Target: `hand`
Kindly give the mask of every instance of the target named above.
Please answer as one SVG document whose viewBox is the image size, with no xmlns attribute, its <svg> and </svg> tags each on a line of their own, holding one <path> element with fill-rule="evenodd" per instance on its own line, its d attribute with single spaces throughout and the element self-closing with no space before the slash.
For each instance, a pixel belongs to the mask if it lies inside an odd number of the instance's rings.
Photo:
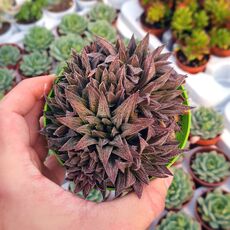
<svg viewBox="0 0 230 230">
<path fill-rule="evenodd" d="M 44 104 L 44 95 L 48 93 L 54 80 L 54 76 L 44 76 L 23 81 L 17 86 L 7 95 L 3 99 L 0 103 L 0 230 L 11 230 L 21 229 L 26 230 L 55 230 L 94 229 L 98 230 L 117 229 L 146 229 L 154 219 L 160 214 L 164 207 L 165 198 L 167 190 L 173 178 L 153 180 L 150 185 L 145 187 L 143 193 L 142 198 L 138 199 L 136 195 L 132 193 L 122 198 L 111 201 L 98 204 L 80 199 L 74 195 L 67 191 L 63 190 L 60 186 L 63 181 L 65 173 L 64 169 L 60 166 L 54 156 L 47 157 L 46 141 L 39 133 L 40 128 L 39 119 L 41 117 Z"/>
</svg>

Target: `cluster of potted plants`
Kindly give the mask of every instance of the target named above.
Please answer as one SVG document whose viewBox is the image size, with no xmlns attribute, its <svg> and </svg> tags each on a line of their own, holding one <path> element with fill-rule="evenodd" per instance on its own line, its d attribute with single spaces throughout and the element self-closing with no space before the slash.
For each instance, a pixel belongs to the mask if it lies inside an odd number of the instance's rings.
<svg viewBox="0 0 230 230">
<path fill-rule="evenodd" d="M 144 11 L 140 19 L 142 27 L 147 31 L 161 38 L 163 33 L 170 28 L 171 29 L 175 50 L 175 56 L 178 66 L 185 71 L 193 74 L 204 71 L 209 60 L 211 54 L 212 54 L 222 57 L 230 56 L 230 27 L 229 29 L 230 16 L 229 12 L 230 6 L 230 2 L 225 0 L 206 0 L 202 1 L 194 0 L 187 0 L 183 1 L 179 0 L 171 1 L 173 0 L 163 1 L 159 0 L 155 1 L 147 0 L 140 0 L 141 5 L 144 7 Z"/>
</svg>

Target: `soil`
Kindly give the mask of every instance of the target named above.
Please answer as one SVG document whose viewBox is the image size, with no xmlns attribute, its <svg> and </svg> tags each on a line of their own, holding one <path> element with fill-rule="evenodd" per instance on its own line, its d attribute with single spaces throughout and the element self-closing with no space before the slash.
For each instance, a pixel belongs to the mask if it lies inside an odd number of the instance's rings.
<svg viewBox="0 0 230 230">
<path fill-rule="evenodd" d="M 4 22 L 3 21 L 2 26 L 0 29 L 0 35 L 2 35 L 8 31 L 10 29 L 11 25 L 9 22 Z"/>
<path fill-rule="evenodd" d="M 180 49 L 177 53 L 177 57 L 179 61 L 183 64 L 187 66 L 194 67 L 198 67 L 203 65 L 208 62 L 209 58 L 209 55 L 204 55 L 203 59 L 201 61 L 197 59 L 194 60 L 189 62 L 187 59 L 187 58 L 181 50 Z"/>
<path fill-rule="evenodd" d="M 48 9 L 49 11 L 54 12 L 62 12 L 68 10 L 73 4 L 73 0 L 67 0 L 63 1 L 60 1 L 60 3 L 53 5 L 49 6 Z"/>
</svg>

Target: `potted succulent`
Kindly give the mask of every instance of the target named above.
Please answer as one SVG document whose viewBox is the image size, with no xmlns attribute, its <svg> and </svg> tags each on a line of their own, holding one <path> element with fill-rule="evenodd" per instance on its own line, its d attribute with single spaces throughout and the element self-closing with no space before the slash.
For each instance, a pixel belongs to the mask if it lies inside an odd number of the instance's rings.
<svg viewBox="0 0 230 230">
<path fill-rule="evenodd" d="M 196 144 L 204 146 L 213 145 L 214 145 L 219 141 L 220 137 L 221 134 L 224 128 L 224 125 L 223 116 L 213 109 L 214 108 L 201 107 L 194 110 L 193 109 L 192 116 L 191 133 L 192 139 L 191 141 Z"/>
<path fill-rule="evenodd" d="M 44 75 L 49 73 L 51 69 L 52 61 L 50 57 L 49 58 L 45 51 L 41 53 L 41 52 L 36 51 L 30 54 L 24 55 L 22 60 L 20 64 L 20 72 L 23 77 L 34 77 Z"/>
<path fill-rule="evenodd" d="M 168 27 L 169 25 L 171 12 L 170 14 L 170 8 L 163 2 L 158 0 L 154 2 L 142 13 L 142 14 L 140 18 L 141 24 L 144 30 L 158 37 L 161 37 L 164 32 Z"/>
<path fill-rule="evenodd" d="M 70 14 L 63 17 L 60 24 L 59 25 L 57 30 L 59 35 L 66 35 L 70 33 L 79 35 L 83 35 L 83 34 L 87 28 L 88 24 L 88 22 L 86 18 L 77 14 Z"/>
<path fill-rule="evenodd" d="M 219 149 L 212 147 L 204 147 L 200 149 L 198 149 L 191 155 L 189 164 L 190 166 L 190 171 L 192 176 L 196 182 L 198 184 L 202 186 L 211 187 L 215 187 L 219 186 L 224 183 L 230 174 L 230 163 L 228 158 L 226 154 Z"/>
<path fill-rule="evenodd" d="M 210 190 L 206 192 L 205 192 L 197 199 L 196 208 L 196 210 L 195 208 L 197 218 L 200 222 L 202 225 L 203 229 L 208 230 L 228 230 L 230 225 L 230 193 L 222 191 L 223 190 Z"/>
<path fill-rule="evenodd" d="M 79 0 L 77 1 L 77 5 L 78 5 L 80 9 L 85 10 L 85 9 L 89 9 L 95 6 L 98 2 L 97 0 Z"/>
<path fill-rule="evenodd" d="M 167 193 L 165 205 L 166 209 L 169 210 L 177 211 L 179 210 L 186 204 L 190 201 L 193 195 L 194 191 L 194 184 L 189 174 L 185 172 L 182 168 L 175 168 L 173 172 L 174 172 L 174 176 L 172 184 L 171 184 Z"/>
<path fill-rule="evenodd" d="M 227 57 L 230 56 L 230 29 L 224 28 L 213 28 L 210 33 L 211 39 L 211 53 L 217 56 L 223 57 Z"/>
<path fill-rule="evenodd" d="M 27 34 L 25 36 L 23 42 L 25 49 L 27 52 L 40 51 L 46 51 L 49 49 L 49 45 L 51 44 L 54 39 L 54 36 L 51 31 L 47 29 L 44 27 L 34 26 L 36 27 L 31 28 Z"/>
<path fill-rule="evenodd" d="M 44 11 L 47 16 L 52 18 L 55 19 L 59 20 L 64 16 L 75 12 L 77 7 L 76 5 L 76 1 L 74 0 L 64 0 L 66 1 L 60 0 L 47 0 L 47 3 L 45 8 Z"/>
<path fill-rule="evenodd" d="M 43 16 L 42 5 L 38 2 L 40 1 L 37 1 L 33 2 L 24 2 L 19 11 L 15 16 L 16 22 L 16 24 L 21 31 L 25 31 L 35 26 L 36 25 L 42 26 L 43 24 Z"/>
<path fill-rule="evenodd" d="M 112 7 L 103 3 L 98 3 L 91 9 L 88 15 L 90 20 L 94 22 L 95 20 L 95 22 L 99 20 L 104 20 L 109 22 L 110 23 L 115 23 L 115 22 L 117 15 L 116 10 Z"/>
<path fill-rule="evenodd" d="M 0 68 L 0 99 L 13 87 L 15 78 L 14 73 L 13 71 L 6 68 Z"/>
<path fill-rule="evenodd" d="M 63 73 L 57 79 L 48 97 L 44 110 L 44 128 L 42 132 L 48 140 L 48 147 L 54 151 L 57 157 L 67 170 L 67 179 L 75 184 L 75 193 L 82 192 L 83 196 L 87 197 L 93 189 L 99 190 L 105 199 L 107 189 L 115 190 L 115 198 L 133 191 L 141 198 L 143 185 L 149 183 L 150 178 L 163 177 L 171 174 L 168 168 L 176 155 L 182 152 L 181 148 L 185 145 L 189 128 L 189 115 L 185 91 L 181 87 L 185 80 L 185 76 L 177 73 L 168 63 L 168 55 L 161 55 L 162 47 L 150 52 L 149 48 L 149 37 L 148 35 L 137 45 L 133 36 L 126 48 L 121 38 L 113 45 L 104 39 L 99 37 L 88 46 L 84 48 L 81 54 L 77 54 L 74 50 Z M 181 118 L 177 121 L 176 116 Z M 167 92 L 162 95 L 162 91 Z"/>
<path fill-rule="evenodd" d="M 176 229 L 185 230 L 201 230 L 201 228 L 200 224 L 191 217 L 186 214 L 183 212 L 170 212 L 163 218 L 162 218 L 156 227 L 156 230 L 178 230 Z"/>
<path fill-rule="evenodd" d="M 22 53 L 23 52 L 21 48 L 15 44 L 7 43 L 2 43 L 4 44 L 0 44 L 0 67 L 6 67 L 10 69 L 17 69 L 19 61 L 20 61 Z"/>
<path fill-rule="evenodd" d="M 179 67 L 183 70 L 192 74 L 196 74 L 196 73 L 204 71 L 208 62 L 210 56 L 210 52 L 209 45 L 210 41 L 209 37 L 204 30 L 197 29 L 192 31 L 192 34 L 185 37 L 183 42 L 181 42 L 176 45 L 178 45 L 175 52 L 176 62 Z"/>
<path fill-rule="evenodd" d="M 95 22 L 90 22 L 88 25 L 88 29 L 89 33 L 86 33 L 88 40 L 92 41 L 93 40 L 95 36 L 99 36 L 105 38 L 112 43 L 114 43 L 116 40 L 117 34 L 116 30 L 112 27 L 111 26 L 107 21 L 103 20 L 99 20 Z"/>
<path fill-rule="evenodd" d="M 51 43 L 50 48 L 50 55 L 57 61 L 66 61 L 69 57 L 71 53 L 71 50 L 74 49 L 78 52 L 81 52 L 82 48 L 87 44 L 80 36 L 75 36 L 72 34 L 71 34 L 57 38 Z"/>
</svg>

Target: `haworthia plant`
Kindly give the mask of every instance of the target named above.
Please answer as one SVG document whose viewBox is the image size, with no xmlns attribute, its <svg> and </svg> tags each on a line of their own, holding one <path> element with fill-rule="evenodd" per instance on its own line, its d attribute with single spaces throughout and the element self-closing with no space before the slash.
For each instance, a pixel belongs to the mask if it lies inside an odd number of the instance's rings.
<svg viewBox="0 0 230 230">
<path fill-rule="evenodd" d="M 6 67 L 10 65 L 14 66 L 14 64 L 15 66 L 20 59 L 21 57 L 20 51 L 17 47 L 10 45 L 5 45 L 0 47 L 0 67 Z"/>
</svg>

